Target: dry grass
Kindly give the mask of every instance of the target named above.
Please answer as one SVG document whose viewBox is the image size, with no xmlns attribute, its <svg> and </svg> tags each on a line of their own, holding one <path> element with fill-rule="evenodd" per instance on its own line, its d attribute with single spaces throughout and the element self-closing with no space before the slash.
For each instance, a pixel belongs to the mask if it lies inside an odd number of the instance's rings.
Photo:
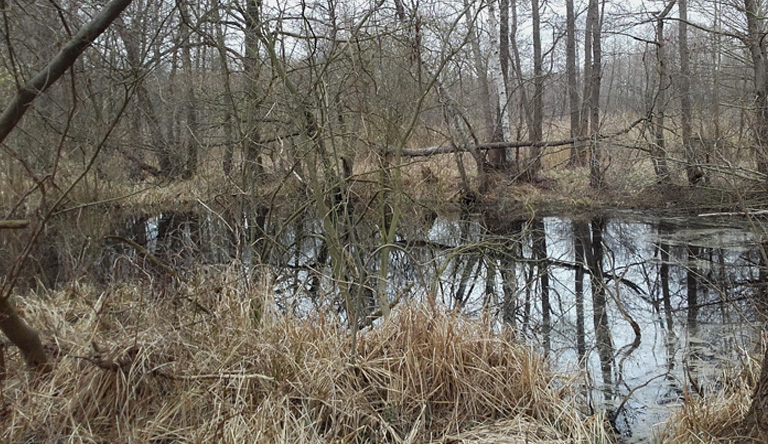
<svg viewBox="0 0 768 444">
<path fill-rule="evenodd" d="M 753 391 L 761 370 L 761 359 L 745 355 L 744 366 L 737 374 L 724 374 L 720 381 L 716 381 L 717 387 L 702 397 L 688 392 L 686 399 L 678 411 L 669 418 L 664 428 L 657 433 L 654 442 L 665 443 L 695 444 L 712 443 L 765 443 L 765 437 L 755 438 L 744 436 L 741 423 L 751 404 Z"/>
<path fill-rule="evenodd" d="M 226 442 L 332 443 L 359 442 L 415 443 L 419 442 L 520 443 L 610 442 L 602 416 L 587 417 L 580 413 L 582 405 L 576 383 L 554 373 L 540 356 L 516 342 L 509 332 L 497 333 L 481 321 L 471 321 L 446 311 L 418 306 L 400 306 L 389 320 L 360 334 L 353 357 L 351 337 L 333 316 L 319 314 L 310 319 L 297 319 L 276 314 L 267 301 L 268 278 L 259 285 L 243 285 L 234 273 L 219 273 L 212 280 L 198 279 L 199 287 L 183 290 L 177 298 L 157 299 L 146 286 L 116 286 L 103 293 L 85 285 L 30 298 L 19 304 L 28 319 L 36 321 L 56 358 L 55 370 L 45 377 L 33 377 L 20 367 L 18 356 L 11 354 L 4 384 L 0 420 L 2 442 L 197 443 Z M 213 311 L 211 315 L 196 309 L 190 298 Z"/>
</svg>

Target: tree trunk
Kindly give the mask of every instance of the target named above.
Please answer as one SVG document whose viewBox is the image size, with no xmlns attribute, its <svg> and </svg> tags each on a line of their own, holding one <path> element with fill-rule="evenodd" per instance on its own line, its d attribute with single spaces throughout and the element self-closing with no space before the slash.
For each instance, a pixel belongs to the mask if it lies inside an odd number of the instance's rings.
<svg viewBox="0 0 768 444">
<path fill-rule="evenodd" d="M 162 131 L 159 117 L 155 109 L 148 91 L 145 86 L 143 79 L 145 74 L 142 67 L 141 52 L 138 44 L 122 19 L 118 18 L 116 22 L 118 29 L 118 33 L 124 45 L 126 58 L 134 79 L 139 109 L 145 116 L 149 131 L 150 140 L 149 145 L 155 150 L 160 174 L 167 178 L 175 178 L 178 174 L 177 168 L 178 164 Z"/>
<path fill-rule="evenodd" d="M 541 36 L 540 28 L 541 24 L 539 0 L 531 0 L 532 14 L 532 25 L 534 60 L 533 59 L 534 88 L 532 108 L 532 124 L 529 128 L 529 140 L 532 142 L 538 142 L 542 140 L 543 134 L 543 105 L 544 81 Z M 541 162 L 542 148 L 537 145 L 533 145 L 530 152 L 530 156 L 527 174 L 530 179 L 534 179 L 538 174 L 541 167 Z"/>
<path fill-rule="evenodd" d="M 713 41 L 712 48 L 711 76 L 712 80 L 712 91 L 711 112 L 714 129 L 714 139 L 720 144 L 722 136 L 721 128 L 720 97 L 722 56 L 723 56 L 721 26 L 722 19 L 720 10 L 721 6 L 717 2 L 713 2 L 713 22 L 712 27 L 713 31 L 712 36 Z M 716 152 L 712 154 L 718 155 Z"/>
<path fill-rule="evenodd" d="M 574 287 L 576 311 L 576 335 L 577 351 L 580 363 L 586 356 L 585 324 L 584 301 L 584 271 L 587 266 L 585 258 L 585 252 L 590 240 L 589 229 L 587 222 L 574 220 L 573 225 L 574 257 L 574 262 L 577 266 L 575 270 L 574 283 Z"/>
<path fill-rule="evenodd" d="M 593 17 L 592 2 L 595 0 L 590 0 L 585 26 L 584 39 L 584 63 L 583 74 L 584 78 L 583 83 L 584 88 L 582 96 L 582 103 L 580 128 L 581 132 L 580 137 L 585 138 L 590 134 L 590 125 L 593 79 L 593 65 L 592 58 L 593 54 L 592 43 L 593 35 L 591 30 L 597 17 Z M 583 165 L 587 165 L 588 159 L 588 143 L 584 143 L 583 145 L 577 148 L 579 159 L 579 164 Z"/>
<path fill-rule="evenodd" d="M 492 102 L 487 70 L 486 66 L 483 62 L 480 44 L 480 40 L 475 27 L 475 18 L 469 0 L 465 0 L 464 3 L 467 26 L 475 71 L 477 76 L 479 85 L 480 103 L 485 123 L 484 134 L 485 139 L 489 141 L 495 141 L 496 132 L 494 114 L 492 107 Z M 500 166 L 503 161 L 503 156 L 499 156 L 492 153 L 489 156 L 489 161 L 492 166 Z M 396 5 L 400 3 L 399 0 Z"/>
<path fill-rule="evenodd" d="M 545 356 L 547 356 L 551 350 L 551 311 L 549 272 L 549 263 L 547 250 L 545 226 L 541 218 L 537 218 L 532 221 L 532 252 L 537 266 L 541 297 L 542 323 L 542 328 L 543 344 Z"/>
<path fill-rule="evenodd" d="M 510 127 L 508 109 L 508 101 L 501 61 L 502 55 L 500 47 L 499 26 L 496 14 L 495 8 L 497 0 L 488 0 L 488 16 L 490 32 L 490 43 L 491 51 L 490 67 L 492 84 L 497 93 L 497 108 L 499 111 L 497 124 L 500 129 L 500 142 L 508 142 L 510 138 Z M 503 152 L 498 153 L 493 156 L 501 156 Z"/>
<path fill-rule="evenodd" d="M 7 296 L 0 299 L 0 328 L 10 341 L 19 348 L 26 363 L 31 368 L 43 371 L 49 371 L 50 367 L 46 353 L 42 345 L 39 335 L 36 330 L 28 326 L 18 314 Z"/>
<path fill-rule="evenodd" d="M 700 309 L 698 287 L 700 272 L 697 266 L 702 257 L 700 247 L 689 246 L 687 253 L 688 254 L 686 272 L 686 296 L 687 310 L 686 323 L 689 353 L 686 363 L 688 370 L 687 374 L 690 384 L 694 389 L 694 391 L 699 392 L 699 377 L 701 366 L 701 343 L 697 340 L 699 337 L 699 330 L 698 317 Z"/>
<path fill-rule="evenodd" d="M 692 118 L 692 104 L 690 88 L 690 81 L 691 77 L 690 68 L 690 53 L 688 45 L 687 6 L 687 0 L 678 0 L 678 8 L 680 20 L 678 26 L 678 33 L 680 60 L 680 75 L 679 82 L 681 109 L 681 134 L 686 160 L 686 172 L 688 183 L 692 185 L 700 182 L 703 178 L 703 172 L 699 164 L 698 156 L 691 142 L 692 136 L 691 122 Z"/>
<path fill-rule="evenodd" d="M 663 184 L 670 184 L 670 179 L 669 170 L 666 159 L 665 126 L 665 111 L 668 99 L 668 92 L 671 87 L 671 80 L 667 69 L 666 46 L 666 41 L 664 35 L 664 20 L 674 4 L 674 0 L 667 5 L 664 11 L 657 16 L 656 39 L 658 82 L 658 89 L 656 98 L 653 105 L 654 113 L 655 142 L 652 147 L 652 157 L 654 168 L 658 183 Z"/>
<path fill-rule="evenodd" d="M 594 315 L 593 320 L 596 343 L 601 364 L 601 369 L 606 397 L 610 398 L 608 394 L 612 387 L 613 350 L 612 339 L 608 316 L 606 291 L 603 270 L 603 253 L 602 236 L 605 225 L 604 220 L 599 217 L 591 220 L 591 240 L 585 254 L 591 281 L 592 296 Z"/>
<path fill-rule="evenodd" d="M 597 137 L 600 127 L 600 94 L 602 71 L 601 29 L 602 25 L 598 0 L 590 0 L 587 20 L 588 24 L 587 27 L 592 36 L 591 40 L 592 46 L 592 61 L 590 93 L 590 131 L 593 137 L 590 147 L 590 185 L 592 188 L 599 189 L 603 187 L 604 183 L 602 160 L 601 144 Z"/>
<path fill-rule="evenodd" d="M 190 18 L 187 12 L 187 6 L 183 0 L 177 2 L 182 18 L 180 28 L 182 40 L 182 70 L 186 85 L 185 98 L 185 114 L 186 126 L 183 130 L 184 136 L 181 138 L 186 142 L 187 154 L 186 164 L 183 173 L 183 177 L 188 180 L 195 175 L 198 167 L 199 145 L 199 139 L 197 107 L 193 74 L 194 70 L 192 64 L 191 50 L 192 42 L 191 43 L 192 32 L 189 22 Z"/>
<path fill-rule="evenodd" d="M 576 64 L 575 12 L 573 0 L 566 0 L 566 12 L 567 16 L 566 31 L 566 66 L 568 86 L 568 91 L 570 115 L 570 135 L 573 140 L 582 135 L 580 127 L 581 120 L 580 113 L 580 107 L 581 105 L 578 88 L 578 76 Z M 584 166 L 583 157 L 579 155 L 579 143 L 574 142 L 571 147 L 569 163 L 570 167 L 580 166 Z"/>
<path fill-rule="evenodd" d="M 513 58 L 512 63 L 514 72 L 517 82 L 516 88 L 519 93 L 521 113 L 521 119 L 524 119 L 527 127 L 533 126 L 533 116 L 530 104 L 528 100 L 525 86 L 525 80 L 522 69 L 521 59 L 516 37 L 518 24 L 517 13 L 517 3 L 513 2 L 511 7 L 512 13 L 512 17 L 510 23 L 510 38 L 509 40 L 511 53 Z M 516 157 L 512 155 L 511 150 L 507 150 L 507 158 Z"/>
<path fill-rule="evenodd" d="M 244 186 L 249 189 L 255 185 L 254 181 L 262 172 L 261 150 L 258 145 L 260 134 L 257 118 L 259 101 L 257 87 L 258 77 L 259 41 L 261 37 L 261 25 L 260 20 L 261 0 L 247 0 L 245 19 L 245 51 L 243 63 L 246 78 L 248 97 L 250 104 L 247 113 L 247 127 L 243 139 L 244 163 L 243 168 Z"/>
<path fill-rule="evenodd" d="M 235 140 L 234 135 L 236 132 L 240 133 L 240 125 L 235 123 L 240 121 L 239 114 L 231 87 L 230 71 L 227 56 L 226 36 L 221 24 L 220 4 L 212 9 L 212 18 L 215 29 L 216 48 L 218 53 L 219 66 L 218 67 L 224 79 L 224 85 L 226 101 L 225 107 L 230 107 L 226 109 L 224 116 L 224 154 L 222 164 L 223 171 L 226 176 L 230 176 L 232 170 L 234 158 L 234 148 Z"/>
<path fill-rule="evenodd" d="M 755 154 L 758 171 L 768 175 L 768 76 L 766 72 L 766 57 L 764 43 L 764 37 L 761 30 L 763 19 L 756 0 L 744 0 L 748 31 L 746 40 L 753 64 L 754 77 L 756 122 L 754 134 L 755 140 Z"/>
<path fill-rule="evenodd" d="M 512 102 L 511 97 L 512 93 L 510 79 L 510 36 L 509 32 L 510 24 L 510 4 L 509 0 L 500 0 L 499 17 L 500 17 L 499 32 L 500 65 L 503 82 L 502 86 L 505 90 L 506 102 L 506 119 L 502 122 L 506 127 L 506 132 L 507 140 L 511 140 L 511 125 L 510 106 Z M 498 156 L 504 160 L 505 167 L 517 171 L 517 160 L 512 156 L 507 157 L 507 151 L 503 150 Z"/>
</svg>

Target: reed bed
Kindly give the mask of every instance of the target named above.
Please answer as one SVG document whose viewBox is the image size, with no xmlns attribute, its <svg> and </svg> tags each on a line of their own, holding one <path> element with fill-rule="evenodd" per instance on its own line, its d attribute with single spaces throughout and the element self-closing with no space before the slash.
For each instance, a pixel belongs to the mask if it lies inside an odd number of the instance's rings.
<svg viewBox="0 0 768 444">
<path fill-rule="evenodd" d="M 41 376 L 29 374 L 11 348 L 7 354 L 0 413 L 0 435 L 3 442 L 70 443 L 256 443 L 605 443 L 613 440 L 602 415 L 586 416 L 577 380 L 555 373 L 544 359 L 517 341 L 511 331 L 498 331 L 482 320 L 470 320 L 440 308 L 417 305 L 397 307 L 390 318 L 360 332 L 355 341 L 334 314 L 317 313 L 302 319 L 282 314 L 270 303 L 268 278 L 259 285 L 244 285 L 233 274 L 221 273 L 197 281 L 196 286 L 159 293 L 148 284 L 118 284 L 104 291 L 85 285 L 74 285 L 64 290 L 29 296 L 18 302 L 20 310 L 43 332 L 56 365 L 52 373 Z"/>
</svg>

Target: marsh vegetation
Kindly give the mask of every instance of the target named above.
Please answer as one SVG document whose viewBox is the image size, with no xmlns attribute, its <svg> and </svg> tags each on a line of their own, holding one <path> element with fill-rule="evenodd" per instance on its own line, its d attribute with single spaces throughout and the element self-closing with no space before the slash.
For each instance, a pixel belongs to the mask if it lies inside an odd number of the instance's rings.
<svg viewBox="0 0 768 444">
<path fill-rule="evenodd" d="M 701 2 L 678 0 L 623 4 L 600 1 L 325 2 L 197 1 L 0 2 L 0 264 L 0 327 L 7 339 L 0 348 L 0 437 L 9 442 L 644 442 L 765 441 L 768 409 L 768 364 L 762 365 L 766 299 L 766 185 L 768 181 L 768 91 L 765 6 L 761 0 Z"/>
</svg>

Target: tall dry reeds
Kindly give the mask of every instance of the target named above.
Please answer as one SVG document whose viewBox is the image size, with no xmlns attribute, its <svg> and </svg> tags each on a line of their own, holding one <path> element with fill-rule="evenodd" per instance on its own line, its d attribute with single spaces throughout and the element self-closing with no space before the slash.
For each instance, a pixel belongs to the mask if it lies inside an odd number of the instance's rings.
<svg viewBox="0 0 768 444">
<path fill-rule="evenodd" d="M 350 336 L 336 315 L 318 313 L 305 320 L 283 315 L 270 305 L 268 281 L 259 286 L 243 285 L 233 273 L 220 273 L 209 281 L 200 278 L 197 288 L 182 288 L 178 298 L 166 293 L 161 300 L 146 285 L 119 285 L 102 292 L 87 286 L 72 285 L 69 289 L 26 299 L 19 305 L 49 340 L 47 345 L 55 358 L 55 368 L 48 376 L 31 377 L 12 353 L 7 358 L 7 376 L 3 382 L 0 427 L 3 442 L 200 443 L 224 442 L 317 443 L 517 442 L 522 443 L 607 442 L 611 439 L 602 416 L 584 416 L 576 382 L 553 373 L 543 358 L 516 341 L 510 332 L 497 332 L 482 321 L 470 320 L 445 310 L 416 306 L 399 306 L 389 319 L 361 333 L 353 351 Z"/>
<path fill-rule="evenodd" d="M 687 391 L 680 407 L 667 421 L 665 425 L 655 436 L 654 442 L 682 444 L 724 443 L 735 444 L 759 444 L 768 442 L 768 437 L 761 435 L 759 430 L 750 430 L 744 427 L 743 420 L 750 407 L 755 386 L 759 377 L 761 368 L 761 360 L 757 357 L 745 353 L 742 367 L 737 371 L 727 373 L 715 381 L 703 396 Z"/>
</svg>

